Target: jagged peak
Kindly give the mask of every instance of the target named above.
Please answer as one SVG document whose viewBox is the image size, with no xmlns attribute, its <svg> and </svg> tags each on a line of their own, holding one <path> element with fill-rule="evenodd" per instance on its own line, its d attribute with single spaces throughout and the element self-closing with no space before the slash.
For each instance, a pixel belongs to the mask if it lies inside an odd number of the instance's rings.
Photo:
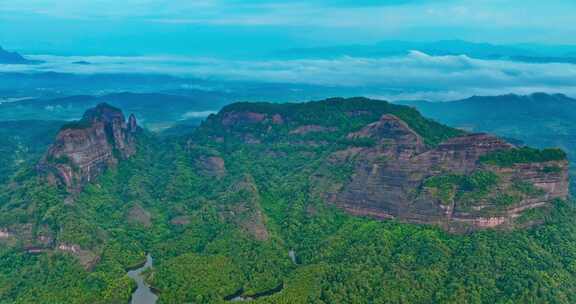
<svg viewBox="0 0 576 304">
<path fill-rule="evenodd" d="M 138 129 L 139 128 L 137 122 L 136 116 L 132 113 L 133 114 L 130 114 L 128 121 L 128 125 L 127 125 L 129 133 L 130 132 L 136 132 Z"/>
<path fill-rule="evenodd" d="M 119 160 L 128 158 L 136 152 L 136 144 L 135 133 L 139 128 L 134 115 L 130 116 L 128 126 L 125 122 L 125 118 L 121 110 L 106 103 L 101 103 L 95 107 L 87 110 L 81 120 L 64 125 L 53 144 L 37 166 L 38 171 L 47 175 L 49 181 L 58 184 L 64 184 L 69 192 L 75 193 L 80 191 L 85 184 L 92 181 L 107 168 L 116 164 Z"/>
</svg>

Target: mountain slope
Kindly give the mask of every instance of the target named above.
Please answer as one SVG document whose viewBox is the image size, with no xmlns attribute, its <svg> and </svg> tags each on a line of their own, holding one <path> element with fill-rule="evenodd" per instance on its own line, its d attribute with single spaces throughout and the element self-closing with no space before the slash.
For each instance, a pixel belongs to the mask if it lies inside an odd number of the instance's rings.
<svg viewBox="0 0 576 304">
<path fill-rule="evenodd" d="M 236 296 L 253 297 L 255 303 L 440 303 L 573 302 L 576 289 L 576 272 L 573 268 L 576 236 L 573 204 L 562 200 L 547 201 L 544 208 L 534 208 L 522 214 L 518 229 L 477 231 L 471 234 L 451 234 L 433 225 L 416 225 L 394 220 L 379 220 L 356 216 L 329 198 L 354 184 L 366 164 L 386 167 L 384 156 L 397 157 L 388 162 L 406 164 L 414 153 L 450 151 L 456 146 L 475 147 L 467 143 L 454 143 L 472 136 L 424 118 L 415 109 L 356 97 L 298 104 L 240 103 L 229 105 L 184 137 L 165 139 L 142 132 L 135 137 L 136 154 L 103 171 L 82 189 L 73 202 L 63 203 L 68 195 L 63 187 L 50 186 L 42 176 L 20 174 L 0 195 L 0 298 L 7 303 L 96 303 L 127 302 L 133 287 L 124 270 L 143 262 L 146 252 L 154 256 L 154 268 L 147 279 L 159 293 L 159 303 L 221 303 Z M 466 167 L 471 158 L 470 172 L 478 165 L 492 166 L 495 173 L 528 173 L 520 190 L 537 197 L 543 191 L 554 193 L 537 182 L 539 175 L 523 168 L 552 162 L 565 163 L 563 154 L 556 150 L 518 150 L 490 136 L 482 135 L 500 148 L 481 159 L 463 157 L 460 164 L 449 158 L 447 164 Z M 451 189 L 460 194 L 471 194 L 493 181 L 490 174 L 476 176 L 464 169 L 459 176 L 429 182 L 428 188 Z M 563 167 L 548 171 L 549 175 L 562 177 Z M 460 155 L 475 155 L 471 149 Z M 395 185 L 384 183 L 381 188 Z"/>
<path fill-rule="evenodd" d="M 528 145 L 542 148 L 547 147 L 559 147 L 566 151 L 571 159 L 576 158 L 576 128 L 573 123 L 576 119 L 576 100 L 561 94 L 551 94 L 538 93 L 526 96 L 515 95 L 489 96 L 477 96 L 462 100 L 449 102 L 401 101 L 397 103 L 413 106 L 425 115 L 452 126 L 475 132 L 489 132 L 507 138 L 515 138 Z"/>
<path fill-rule="evenodd" d="M 455 226 L 490 227 L 513 223 L 513 219 L 521 216 L 522 212 L 536 206 L 543 206 L 555 199 L 566 199 L 568 194 L 567 163 L 563 152 L 553 150 L 541 152 L 519 149 L 495 137 L 480 134 L 467 135 L 425 119 L 415 111 L 386 103 L 357 98 L 353 99 L 334 99 L 321 102 L 302 104 L 235 104 L 224 108 L 218 115 L 210 117 L 196 132 L 209 138 L 196 139 L 194 134 L 191 140 L 199 146 L 202 142 L 218 148 L 213 142 L 223 141 L 228 150 L 231 142 L 240 141 L 239 147 L 251 150 L 253 159 L 266 159 L 268 154 L 277 154 L 276 145 L 297 147 L 301 145 L 322 149 L 324 153 L 311 155 L 309 161 L 323 162 L 327 169 L 317 168 L 320 172 L 313 173 L 318 183 L 329 184 L 330 189 L 323 196 L 353 214 L 374 216 L 380 218 L 396 218 L 411 222 L 440 224 L 453 229 L 468 229 Z M 335 188 L 330 167 L 350 167 L 351 177 L 339 189 Z M 519 160 L 505 165 L 491 163 L 489 159 L 499 154 L 508 155 Z M 516 189 L 522 183 L 534 191 L 530 194 Z M 531 159 L 533 153 L 551 156 Z M 555 168 L 555 172 L 543 172 L 548 167 Z M 252 146 L 265 148 L 265 154 Z"/>
</svg>

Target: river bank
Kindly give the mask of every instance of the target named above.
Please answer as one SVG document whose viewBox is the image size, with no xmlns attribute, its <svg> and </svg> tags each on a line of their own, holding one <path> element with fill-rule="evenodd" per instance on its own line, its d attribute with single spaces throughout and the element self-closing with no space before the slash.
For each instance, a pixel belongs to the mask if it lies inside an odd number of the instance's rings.
<svg viewBox="0 0 576 304">
<path fill-rule="evenodd" d="M 147 270 L 153 266 L 153 260 L 152 256 L 148 254 L 145 263 L 136 269 L 130 270 L 126 274 L 131 278 L 137 283 L 137 287 L 132 294 L 130 302 L 132 304 L 155 304 L 158 298 L 158 297 L 153 291 L 146 283 L 142 274 L 143 272 Z"/>
</svg>

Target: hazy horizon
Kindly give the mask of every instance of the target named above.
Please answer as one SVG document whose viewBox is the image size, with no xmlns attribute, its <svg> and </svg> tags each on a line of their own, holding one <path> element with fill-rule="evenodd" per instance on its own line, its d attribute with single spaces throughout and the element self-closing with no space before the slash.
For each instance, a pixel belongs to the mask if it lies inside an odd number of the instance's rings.
<svg viewBox="0 0 576 304">
<path fill-rule="evenodd" d="M 319 0 L 307 1 L 277 0 L 273 1 L 205 0 L 166 3 L 160 0 L 93 1 L 51 0 L 4 0 L 0 5 L 0 45 L 26 53 L 113 55 L 153 55 L 163 54 L 204 56 L 262 54 L 282 49 L 320 47 L 340 45 L 372 44 L 387 40 L 421 41 L 462 40 L 500 44 L 534 43 L 549 44 L 576 44 L 576 29 L 570 13 L 576 8 L 576 2 L 565 0 L 555 0 L 553 5 L 539 1 L 523 1 L 521 6 L 511 2 L 495 0 L 475 1 L 466 0 L 430 1 L 425 0 L 359 1 L 346 0 L 332 1 Z"/>
<path fill-rule="evenodd" d="M 239 81 L 351 88 L 368 96 L 396 99 L 418 99 L 447 100 L 467 97 L 472 95 L 527 94 L 535 92 L 561 93 L 576 97 L 576 26 L 571 21 L 571 13 L 576 7 L 576 1 L 556 0 L 554 5 L 537 1 L 523 1 L 521 6 L 506 1 L 492 0 L 481 1 L 459 0 L 437 1 L 415 0 L 373 1 L 325 0 L 301 1 L 276 0 L 272 1 L 208 0 L 166 3 L 160 0 L 95 1 L 5 0 L 0 5 L 0 46 L 44 63 L 31 65 L 0 65 L 0 73 L 22 72 L 27 73 L 54 72 L 76 74 L 126 74 L 165 75 L 214 81 Z"/>
</svg>

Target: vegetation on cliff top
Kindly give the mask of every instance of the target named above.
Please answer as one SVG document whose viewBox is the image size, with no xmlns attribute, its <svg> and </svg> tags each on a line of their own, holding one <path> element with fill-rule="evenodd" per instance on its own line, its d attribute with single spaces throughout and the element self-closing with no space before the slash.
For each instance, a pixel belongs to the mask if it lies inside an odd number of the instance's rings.
<svg viewBox="0 0 576 304">
<path fill-rule="evenodd" d="M 435 145 L 449 138 L 464 134 L 464 132 L 441 124 L 426 118 L 413 108 L 393 104 L 383 101 L 377 101 L 364 98 L 334 98 L 326 100 L 304 103 L 286 103 L 282 104 L 266 103 L 237 103 L 226 106 L 217 114 L 208 119 L 202 126 L 210 128 L 214 127 L 213 123 L 217 122 L 220 118 L 228 113 L 237 112 L 250 112 L 271 115 L 279 114 L 285 122 L 284 127 L 277 127 L 279 134 L 290 131 L 289 127 L 309 125 L 317 125 L 334 128 L 337 135 L 341 135 L 345 132 L 355 131 L 372 122 L 379 120 L 383 114 L 392 114 L 403 120 L 415 131 L 422 136 L 427 144 Z M 236 126 L 238 130 L 248 131 L 255 128 L 262 128 L 266 125 L 252 124 L 240 127 Z"/>
<path fill-rule="evenodd" d="M 452 174 L 435 176 L 428 179 L 424 182 L 424 186 L 430 189 L 434 189 L 433 193 L 435 197 L 439 199 L 444 205 L 448 205 L 457 201 L 461 203 L 466 203 L 472 201 L 478 201 L 488 196 L 490 191 L 494 190 L 500 179 L 500 177 L 494 173 L 489 171 L 477 171 L 470 175 L 464 175 Z"/>
<path fill-rule="evenodd" d="M 549 148 L 541 150 L 528 147 L 522 147 L 513 149 L 492 152 L 481 157 L 480 161 L 485 163 L 502 167 L 510 167 L 516 164 L 525 163 L 539 163 L 553 161 L 562 161 L 567 159 L 567 155 L 563 150 L 554 148 Z"/>
</svg>

